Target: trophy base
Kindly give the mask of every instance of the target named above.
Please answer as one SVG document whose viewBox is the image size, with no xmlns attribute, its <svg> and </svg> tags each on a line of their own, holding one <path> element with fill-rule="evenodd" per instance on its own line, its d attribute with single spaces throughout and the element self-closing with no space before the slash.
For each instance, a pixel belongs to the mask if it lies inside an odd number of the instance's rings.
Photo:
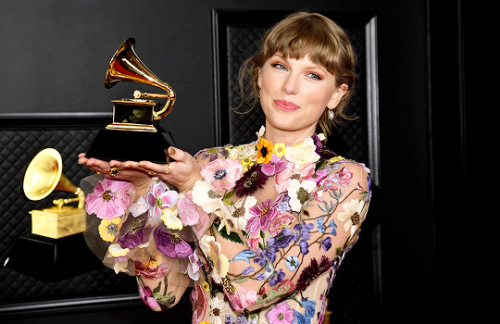
<svg viewBox="0 0 500 324">
<path fill-rule="evenodd" d="M 94 158 L 107 161 L 113 160 L 124 161 L 148 161 L 158 163 L 168 163 L 164 150 L 176 145 L 170 133 L 171 132 L 138 132 L 103 129 L 98 132 L 91 146 L 86 153 L 86 158 Z"/>
</svg>

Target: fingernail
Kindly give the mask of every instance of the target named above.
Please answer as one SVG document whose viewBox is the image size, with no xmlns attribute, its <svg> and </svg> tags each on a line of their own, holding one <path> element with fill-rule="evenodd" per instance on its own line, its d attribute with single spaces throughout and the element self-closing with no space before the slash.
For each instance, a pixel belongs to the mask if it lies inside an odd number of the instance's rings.
<svg viewBox="0 0 500 324">
<path fill-rule="evenodd" d="M 174 148 L 173 147 L 169 147 L 168 152 L 170 156 L 175 155 L 176 152 Z"/>
</svg>

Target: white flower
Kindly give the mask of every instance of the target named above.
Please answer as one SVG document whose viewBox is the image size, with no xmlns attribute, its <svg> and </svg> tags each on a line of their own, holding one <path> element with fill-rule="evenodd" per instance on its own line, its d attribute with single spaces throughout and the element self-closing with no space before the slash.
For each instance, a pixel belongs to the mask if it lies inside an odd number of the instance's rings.
<svg viewBox="0 0 500 324">
<path fill-rule="evenodd" d="M 316 182 L 309 180 L 305 180 L 301 182 L 296 179 L 292 179 L 287 189 L 290 199 L 289 203 L 292 210 L 298 212 L 301 210 L 303 205 L 310 199 L 310 195 L 316 187 Z"/>
<path fill-rule="evenodd" d="M 249 209 L 257 204 L 257 199 L 252 196 L 248 196 L 237 201 L 233 206 L 234 207 L 230 214 L 228 213 L 224 223 L 229 223 L 230 227 L 232 223 L 232 225 L 237 228 L 241 230 L 246 230 L 247 220 L 254 216 L 249 213 Z"/>
<path fill-rule="evenodd" d="M 215 297 L 210 299 L 209 302 L 209 311 L 208 316 L 210 323 L 215 324 L 221 324 L 225 322 L 225 315 L 228 314 L 229 310 L 228 304 L 223 301 L 225 300 L 218 298 L 216 295 Z"/>
<path fill-rule="evenodd" d="M 364 219 L 366 215 L 366 210 L 362 210 L 364 209 L 365 202 L 358 199 L 352 199 L 351 201 L 343 204 L 342 206 L 344 211 L 338 214 L 338 219 L 344 223 L 344 231 L 349 231 L 352 236 L 357 230 Z"/>
<path fill-rule="evenodd" d="M 227 211 L 227 208 L 223 201 L 221 196 L 217 194 L 217 193 L 212 185 L 204 181 L 198 180 L 193 188 L 192 197 L 193 195 L 193 202 L 199 206 L 201 206 L 206 213 L 212 213 L 218 210 Z"/>
<path fill-rule="evenodd" d="M 287 147 L 287 152 L 284 157 L 289 161 L 295 163 L 299 167 L 311 162 L 315 162 L 319 160 L 320 156 L 315 152 L 316 146 L 312 138 L 307 138 L 305 139 L 301 139 L 294 142 L 291 147 Z"/>
<path fill-rule="evenodd" d="M 147 211 L 148 211 L 149 207 L 144 197 L 145 196 L 141 196 L 135 203 L 130 206 L 130 211 L 133 216 L 136 217 L 141 215 Z"/>
<path fill-rule="evenodd" d="M 114 243 L 116 244 L 111 244 L 108 248 L 108 252 L 115 258 L 126 256 L 130 250 L 129 248 L 122 249 L 118 243 Z"/>
</svg>

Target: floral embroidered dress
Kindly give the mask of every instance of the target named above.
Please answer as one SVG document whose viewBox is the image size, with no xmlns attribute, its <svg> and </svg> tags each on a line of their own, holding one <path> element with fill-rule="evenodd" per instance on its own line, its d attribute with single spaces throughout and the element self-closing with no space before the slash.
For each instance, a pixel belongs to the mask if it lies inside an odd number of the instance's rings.
<svg viewBox="0 0 500 324">
<path fill-rule="evenodd" d="M 337 270 L 345 254 L 356 241 L 361 223 L 365 219 L 370 200 L 369 170 L 363 165 L 343 158 L 324 148 L 321 142 L 322 134 L 299 140 L 290 146 L 266 141 L 262 127 L 257 141 L 246 145 L 213 148 L 200 151 L 195 157 L 203 165 L 201 173 L 205 181 L 198 181 L 191 191 L 180 194 L 167 184 L 154 177 L 146 196 L 135 197 L 133 184 L 107 177 L 88 182 L 93 191 L 87 197 L 87 210 L 91 221 L 86 236 L 90 247 L 102 258 L 104 263 L 118 271 L 136 275 L 142 300 L 155 311 L 164 310 L 176 304 L 190 283 L 194 286 L 190 297 L 193 307 L 192 324 L 206 322 L 214 324 L 242 323 L 272 323 L 276 324 L 309 323 L 321 323 L 326 309 L 326 298 Z"/>
</svg>

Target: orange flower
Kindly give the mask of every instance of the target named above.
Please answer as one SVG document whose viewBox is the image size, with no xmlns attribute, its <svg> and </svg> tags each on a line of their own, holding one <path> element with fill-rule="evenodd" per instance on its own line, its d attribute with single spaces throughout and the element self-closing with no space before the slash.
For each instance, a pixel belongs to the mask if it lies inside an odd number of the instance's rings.
<svg viewBox="0 0 500 324">
<path fill-rule="evenodd" d="M 268 141 L 264 138 L 260 138 L 257 145 L 257 149 L 258 153 L 257 158 L 257 163 L 261 164 L 265 164 L 270 162 L 271 160 L 273 150 L 273 146 L 272 142 Z"/>
</svg>

